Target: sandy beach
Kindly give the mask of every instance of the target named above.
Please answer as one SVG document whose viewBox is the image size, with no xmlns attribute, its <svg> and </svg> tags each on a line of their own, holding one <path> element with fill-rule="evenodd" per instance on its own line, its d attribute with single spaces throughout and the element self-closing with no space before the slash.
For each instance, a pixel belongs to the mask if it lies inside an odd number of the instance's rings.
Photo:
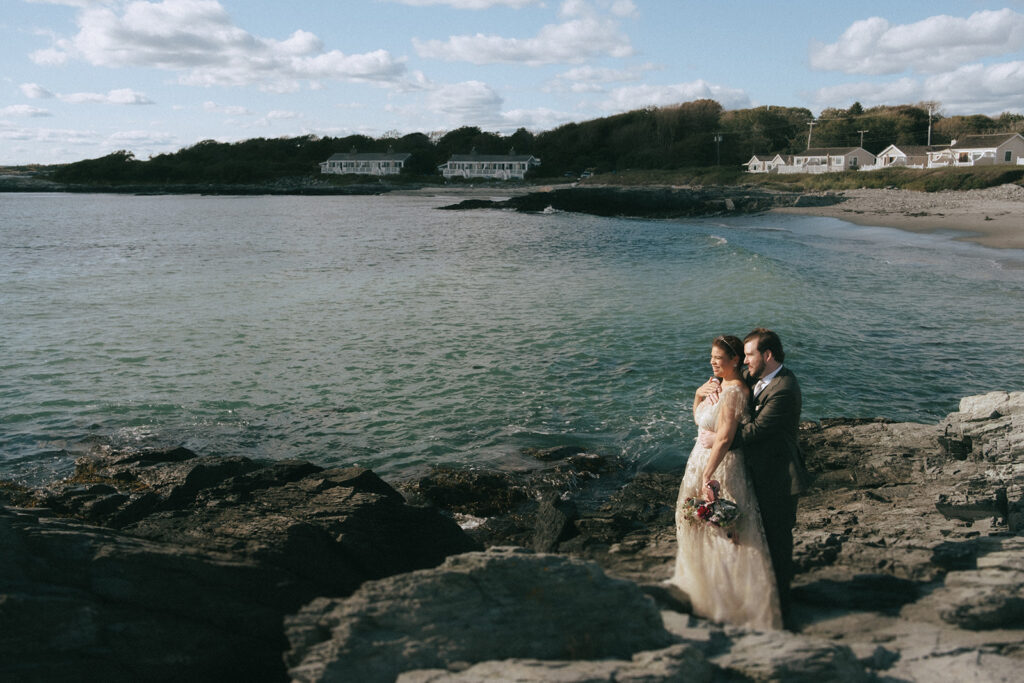
<svg viewBox="0 0 1024 683">
<path fill-rule="evenodd" d="M 945 191 L 930 193 L 892 189 L 861 189 L 838 192 L 845 200 L 832 206 L 773 209 L 774 212 L 834 217 L 854 224 L 896 228 L 918 232 L 950 230 L 964 233 L 959 239 L 973 241 L 990 247 L 1014 249 L 1024 249 L 1024 187 L 1013 183 L 997 187 L 965 191 Z"/>
<path fill-rule="evenodd" d="M 998 187 L 965 191 L 922 192 L 896 189 L 862 189 L 831 192 L 844 198 L 842 202 L 829 206 L 814 206 L 772 209 L 772 212 L 833 217 L 856 224 L 894 228 L 917 232 L 952 231 L 963 233 L 957 239 L 972 241 L 991 247 L 1009 249 L 1024 249 L 1024 185 L 1007 184 Z M 397 190 L 401 194 L 448 195 L 459 198 L 482 198 L 499 199 L 514 195 L 548 191 L 557 186 L 517 186 L 505 188 L 498 185 L 481 184 L 418 188 L 414 190 Z"/>
</svg>

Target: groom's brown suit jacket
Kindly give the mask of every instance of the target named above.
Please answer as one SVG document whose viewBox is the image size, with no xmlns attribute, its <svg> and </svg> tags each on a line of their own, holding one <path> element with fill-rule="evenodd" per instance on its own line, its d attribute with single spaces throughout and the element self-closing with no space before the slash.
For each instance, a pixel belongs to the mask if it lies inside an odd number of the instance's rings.
<svg viewBox="0 0 1024 683">
<path fill-rule="evenodd" d="M 752 398 L 751 419 L 739 425 L 732 447 L 741 448 L 760 508 L 761 516 L 778 585 L 784 618 L 789 610 L 789 587 L 792 576 L 793 529 L 796 513 L 796 495 L 805 491 L 808 478 L 798 444 L 798 429 L 802 404 L 802 396 L 796 376 L 784 366 L 758 396 Z"/>
</svg>

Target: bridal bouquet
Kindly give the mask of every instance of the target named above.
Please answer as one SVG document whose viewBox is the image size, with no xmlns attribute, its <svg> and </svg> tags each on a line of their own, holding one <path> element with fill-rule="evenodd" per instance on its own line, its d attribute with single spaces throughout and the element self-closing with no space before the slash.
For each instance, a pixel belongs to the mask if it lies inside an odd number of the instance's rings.
<svg viewBox="0 0 1024 683">
<path fill-rule="evenodd" d="M 740 516 L 740 512 L 736 503 L 716 496 L 713 500 L 707 501 L 693 497 L 685 498 L 683 505 L 683 513 L 686 520 L 692 524 L 706 523 L 723 529 L 729 538 L 735 540 L 733 530 Z"/>
</svg>

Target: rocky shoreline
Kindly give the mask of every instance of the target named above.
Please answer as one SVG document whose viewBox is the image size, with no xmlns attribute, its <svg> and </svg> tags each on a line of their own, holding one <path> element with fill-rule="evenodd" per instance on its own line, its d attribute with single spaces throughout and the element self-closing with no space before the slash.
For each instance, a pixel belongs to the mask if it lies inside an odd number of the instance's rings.
<svg viewBox="0 0 1024 683">
<path fill-rule="evenodd" d="M 534 451 L 536 467 L 516 472 L 439 468 L 416 480 L 388 483 L 364 468 L 326 469 L 301 461 L 260 462 L 241 457 L 209 457 L 182 449 L 95 453 L 78 460 L 74 477 L 37 490 L 0 485 L 0 679 L 60 681 L 122 677 L 141 680 L 378 681 L 643 681 L 860 680 L 865 681 L 1018 680 L 1024 651 L 1024 393 L 997 392 L 963 399 L 959 410 L 936 424 L 841 419 L 803 424 L 800 436 L 815 483 L 801 503 L 796 532 L 795 629 L 758 634 L 692 617 L 685 594 L 665 587 L 675 554 L 673 510 L 680 472 L 635 472 L 616 459 L 565 447 Z"/>
<path fill-rule="evenodd" d="M 64 184 L 32 177 L 9 176 L 0 178 L 0 192 L 36 193 L 47 192 L 78 194 L 118 194 L 148 196 L 171 195 L 198 195 L 249 196 L 272 195 L 326 196 L 343 195 L 379 195 L 400 189 L 405 190 L 414 189 L 420 186 L 399 186 L 378 182 L 367 182 L 344 185 L 336 185 L 326 181 L 303 178 L 282 178 L 269 183 L 253 184 L 173 183 L 138 184 L 133 183 L 117 184 Z"/>
<path fill-rule="evenodd" d="M 745 186 L 731 187 L 721 186 L 692 188 L 670 187 L 647 187 L 581 186 L 530 192 L 503 200 L 469 199 L 441 208 L 446 210 L 489 209 L 503 209 L 527 212 L 554 210 L 583 213 L 609 217 L 622 216 L 645 218 L 674 218 L 707 216 L 738 213 L 759 213 L 782 207 L 812 207 L 829 206 L 843 201 L 842 197 L 833 193 L 817 194 L 771 191 Z"/>
</svg>

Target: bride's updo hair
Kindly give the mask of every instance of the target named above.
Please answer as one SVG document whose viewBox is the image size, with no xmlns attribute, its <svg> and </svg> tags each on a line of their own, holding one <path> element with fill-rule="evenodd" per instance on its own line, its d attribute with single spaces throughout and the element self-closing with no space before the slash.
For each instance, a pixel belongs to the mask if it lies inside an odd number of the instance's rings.
<svg viewBox="0 0 1024 683">
<path fill-rule="evenodd" d="M 713 340 L 713 346 L 718 348 L 724 352 L 729 359 L 740 358 L 740 366 L 744 355 L 743 348 L 743 344 L 738 337 L 731 335 L 720 335 Z"/>
</svg>

